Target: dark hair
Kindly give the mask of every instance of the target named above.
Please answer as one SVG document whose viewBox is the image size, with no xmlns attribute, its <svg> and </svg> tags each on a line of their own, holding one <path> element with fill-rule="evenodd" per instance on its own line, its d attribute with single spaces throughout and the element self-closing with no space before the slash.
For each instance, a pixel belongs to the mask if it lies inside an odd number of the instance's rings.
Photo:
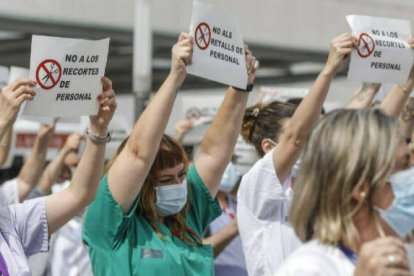
<svg viewBox="0 0 414 276">
<path fill-rule="evenodd" d="M 277 140 L 281 130 L 282 130 L 284 120 L 291 117 L 296 109 L 295 105 L 288 103 L 284 103 L 279 101 L 275 101 L 267 105 L 257 104 L 246 109 L 243 120 L 241 135 L 246 142 L 255 146 L 257 152 L 261 157 L 265 155 L 261 145 L 263 139 L 268 138 Z"/>
</svg>

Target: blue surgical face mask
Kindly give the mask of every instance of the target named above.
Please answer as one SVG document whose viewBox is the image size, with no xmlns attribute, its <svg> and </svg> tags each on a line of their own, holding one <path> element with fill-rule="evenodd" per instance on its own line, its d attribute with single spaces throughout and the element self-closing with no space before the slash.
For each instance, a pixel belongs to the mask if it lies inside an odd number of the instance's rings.
<svg viewBox="0 0 414 276">
<path fill-rule="evenodd" d="M 156 205 L 156 209 L 159 215 L 163 217 L 175 214 L 181 211 L 185 205 L 187 201 L 187 196 L 188 192 L 187 187 L 187 183 L 186 178 L 182 183 L 178 184 L 159 186 L 155 187 L 157 200 L 155 204 Z"/>
<path fill-rule="evenodd" d="M 298 159 L 294 165 L 292 169 L 291 174 L 294 177 L 296 177 L 300 168 L 301 164 L 301 159 Z"/>
<path fill-rule="evenodd" d="M 220 185 L 220 190 L 226 193 L 228 193 L 232 191 L 234 187 L 237 183 L 241 175 L 240 174 L 233 163 L 229 163 L 223 175 Z"/>
<path fill-rule="evenodd" d="M 414 168 L 410 168 L 410 169 L 399 172 L 390 176 L 389 179 L 394 195 L 394 199 L 391 206 L 385 210 L 375 207 L 379 212 L 383 220 L 387 222 L 390 227 L 402 238 L 404 238 L 414 230 Z"/>
</svg>

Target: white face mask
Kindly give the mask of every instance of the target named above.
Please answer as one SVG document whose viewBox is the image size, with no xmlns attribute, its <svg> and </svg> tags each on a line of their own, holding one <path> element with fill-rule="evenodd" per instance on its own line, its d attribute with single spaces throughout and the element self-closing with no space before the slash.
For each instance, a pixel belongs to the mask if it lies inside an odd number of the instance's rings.
<svg viewBox="0 0 414 276">
<path fill-rule="evenodd" d="M 187 189 L 187 182 L 185 178 L 182 183 L 178 184 L 159 186 L 155 187 L 157 199 L 155 205 L 156 205 L 156 209 L 159 215 L 163 217 L 175 214 L 179 212 L 185 205 L 187 201 L 188 190 Z"/>
</svg>

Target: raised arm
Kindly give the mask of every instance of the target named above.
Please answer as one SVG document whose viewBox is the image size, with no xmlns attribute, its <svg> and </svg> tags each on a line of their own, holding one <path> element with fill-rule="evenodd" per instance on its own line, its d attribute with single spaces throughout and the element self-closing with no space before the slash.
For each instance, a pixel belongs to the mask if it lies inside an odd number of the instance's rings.
<svg viewBox="0 0 414 276">
<path fill-rule="evenodd" d="M 408 99 L 414 87 L 414 64 L 410 72 L 408 80 L 403 84 L 397 84 L 393 86 L 391 90 L 384 99 L 381 104 L 381 108 L 384 112 L 386 114 L 397 119 L 400 115 L 406 102 Z M 408 42 L 411 48 L 414 48 L 414 39 L 410 39 Z"/>
<path fill-rule="evenodd" d="M 355 92 L 352 98 L 346 107 L 348 109 L 358 109 L 369 108 L 371 107 L 376 94 L 377 94 L 381 86 L 381 84 L 377 83 L 363 83 L 362 87 Z"/>
<path fill-rule="evenodd" d="M 88 137 L 86 141 L 85 150 L 69 187 L 62 191 L 48 196 L 46 202 L 46 208 L 49 230 L 50 235 L 66 223 L 93 200 L 95 196 L 103 169 L 105 146 L 106 142 L 94 142 Z M 112 83 L 108 78 L 102 78 L 104 93 L 97 98 L 100 102 L 100 107 L 97 115 L 90 117 L 90 127 L 89 132 L 101 137 L 106 137 L 108 133 L 108 125 L 115 111 L 116 107 L 115 93 L 112 89 Z"/>
<path fill-rule="evenodd" d="M 19 173 L 18 178 L 18 194 L 20 202 L 24 201 L 33 189 L 38 183 L 43 171 L 48 147 L 49 140 L 53 135 L 55 126 L 55 122 L 53 125 L 42 125 L 39 130 L 34 144 L 33 149 L 28 158 L 25 162 Z"/>
<path fill-rule="evenodd" d="M 353 45 L 356 45 L 356 39 L 348 32 L 337 37 L 332 40 L 328 59 L 324 68 L 315 81 L 309 92 L 305 97 L 296 110 L 291 119 L 287 121 L 279 138 L 278 145 L 273 152 L 273 161 L 278 178 L 282 183 L 289 174 L 298 157 L 303 146 L 307 139 L 310 132 L 319 119 L 323 103 L 327 95 L 331 82 L 339 69 L 344 63 L 351 53 Z"/>
<path fill-rule="evenodd" d="M 402 113 L 400 117 L 400 127 L 406 139 L 407 143 L 413 142 L 411 140 L 411 139 L 414 129 L 414 98 L 410 97 L 407 101 L 403 109 Z"/>
<path fill-rule="evenodd" d="M 223 101 L 211 125 L 208 129 L 202 141 L 199 152 L 195 159 L 194 163 L 201 178 L 207 187 L 212 196 L 215 197 L 219 189 L 222 176 L 227 166 L 230 161 L 234 151 L 235 144 L 241 129 L 241 125 L 248 98 L 248 93 L 230 87 L 227 92 Z M 258 63 L 247 46 L 245 50 L 246 56 L 246 65 L 249 78 L 247 83 L 253 84 L 255 79 L 256 71 L 258 67 Z"/>
<path fill-rule="evenodd" d="M 181 144 L 182 144 L 185 136 L 193 127 L 192 121 L 188 119 L 182 119 L 175 124 L 175 139 Z"/>
<path fill-rule="evenodd" d="M 229 244 L 230 244 L 233 239 L 239 235 L 238 227 L 236 218 L 235 220 L 234 218 L 229 224 L 224 227 L 218 232 L 215 234 L 210 236 L 203 239 L 203 244 L 209 244 L 212 246 L 215 259 Z"/>
<path fill-rule="evenodd" d="M 40 179 L 39 184 L 39 188 L 44 194 L 49 194 L 53 185 L 57 183 L 59 177 L 64 167 L 64 162 L 65 158 L 70 152 L 78 150 L 82 137 L 79 133 L 72 133 L 68 138 L 63 147 L 59 152 L 55 158 L 50 162 L 43 172 Z"/>
<path fill-rule="evenodd" d="M 18 79 L 9 85 L 1 89 L 0 98 L 0 142 L 7 132 L 12 126 L 16 119 L 21 106 L 24 101 L 29 100 L 33 100 L 35 93 L 33 88 L 36 84 L 35 82 L 29 79 Z"/>
<path fill-rule="evenodd" d="M 3 140 L 0 140 L 0 166 L 4 165 L 6 161 L 7 161 L 11 146 L 13 132 L 13 128 L 11 127 L 10 127 L 3 138 Z"/>
<path fill-rule="evenodd" d="M 178 42 L 173 46 L 172 50 L 171 71 L 153 99 L 137 121 L 126 145 L 114 162 L 108 173 L 108 186 L 114 198 L 121 207 L 124 213 L 128 212 L 132 206 L 138 195 L 153 163 L 159 147 L 161 140 L 172 110 L 177 91 L 186 77 L 186 64 L 191 64 L 193 41 L 190 35 L 183 33 L 179 37 Z"/>
</svg>

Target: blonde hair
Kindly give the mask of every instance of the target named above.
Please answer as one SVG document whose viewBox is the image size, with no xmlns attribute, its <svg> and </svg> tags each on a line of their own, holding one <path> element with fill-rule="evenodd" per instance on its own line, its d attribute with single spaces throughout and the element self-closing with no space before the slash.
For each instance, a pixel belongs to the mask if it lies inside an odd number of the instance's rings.
<svg viewBox="0 0 414 276">
<path fill-rule="evenodd" d="M 379 187 L 384 184 L 394 165 L 397 147 L 400 139 L 397 121 L 387 116 L 377 109 L 368 110 L 340 110 L 329 113 L 321 120 L 313 131 L 304 151 L 301 166 L 296 183 L 290 216 L 291 222 L 297 234 L 302 241 L 317 239 L 323 243 L 333 245 L 341 241 L 347 244 L 354 244 L 360 238 L 353 221 L 353 217 L 362 204 L 372 205 L 372 196 Z M 352 196 L 353 191 L 363 188 L 367 188 L 367 192 L 364 203 L 359 203 Z M 371 206 L 372 217 L 374 220 L 374 213 Z"/>
<path fill-rule="evenodd" d="M 189 164 L 186 153 L 180 144 L 174 139 L 168 135 L 164 134 L 161 140 L 157 154 L 154 161 L 141 189 L 140 196 L 139 205 L 137 209 L 137 215 L 145 218 L 160 238 L 163 237 L 161 232 L 156 222 L 160 220 L 160 218 L 156 210 L 156 192 L 154 188 L 159 181 L 159 174 L 160 170 L 174 167 L 182 163 L 184 164 L 184 169 L 187 171 Z M 189 244 L 193 245 L 195 244 L 188 236 L 187 230 L 185 222 L 190 205 L 190 201 L 188 201 L 181 211 L 176 214 L 164 218 L 164 222 L 171 231 L 177 234 L 178 237 Z M 116 153 L 104 168 L 104 173 L 108 172 L 111 166 L 123 149 L 127 143 L 128 137 L 121 144 L 118 148 Z M 189 198 L 191 198 L 191 185 L 188 185 Z"/>
</svg>

